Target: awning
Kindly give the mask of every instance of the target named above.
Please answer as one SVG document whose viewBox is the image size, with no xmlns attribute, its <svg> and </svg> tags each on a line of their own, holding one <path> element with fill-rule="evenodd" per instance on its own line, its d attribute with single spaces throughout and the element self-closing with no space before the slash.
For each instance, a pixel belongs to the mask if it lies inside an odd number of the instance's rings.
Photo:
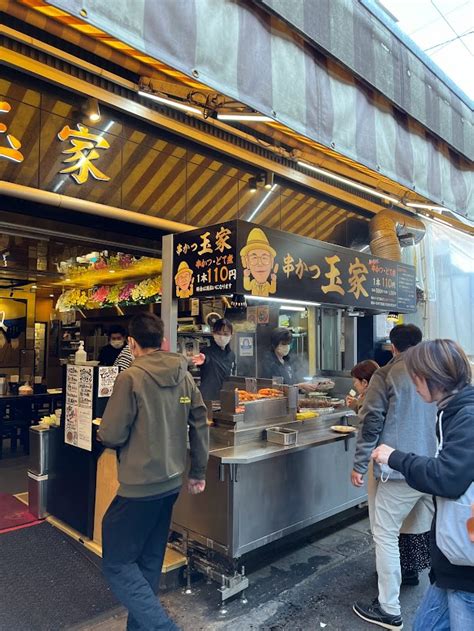
<svg viewBox="0 0 474 631">
<path fill-rule="evenodd" d="M 152 0 L 134 0 L 133 14 L 126 10 L 126 3 L 101 0 L 55 0 L 46 4 L 40 0 L 23 0 L 27 5 L 45 9 L 49 15 L 64 20 L 71 26 L 77 25 L 83 33 L 99 38 L 146 63 L 150 56 L 230 97 L 247 104 L 300 134 L 331 149 L 391 179 L 439 204 L 466 215 L 474 216 L 471 161 L 459 152 L 461 145 L 466 155 L 472 157 L 472 113 L 455 125 L 455 135 L 464 139 L 456 143 L 457 152 L 420 123 L 403 113 L 386 98 L 355 77 L 353 73 L 318 52 L 284 22 L 244 0 L 160 0 L 159 6 Z M 450 104 L 436 114 L 442 127 L 454 129 Z M 376 70 L 382 77 L 387 70 L 380 61 Z M 413 94 L 413 98 L 427 98 L 422 92 Z M 64 15 L 60 10 L 68 11 L 73 17 Z M 354 40 L 343 37 L 353 46 Z M 343 3 L 335 2 L 340 11 Z M 327 7 L 334 3 L 320 3 Z"/>
</svg>

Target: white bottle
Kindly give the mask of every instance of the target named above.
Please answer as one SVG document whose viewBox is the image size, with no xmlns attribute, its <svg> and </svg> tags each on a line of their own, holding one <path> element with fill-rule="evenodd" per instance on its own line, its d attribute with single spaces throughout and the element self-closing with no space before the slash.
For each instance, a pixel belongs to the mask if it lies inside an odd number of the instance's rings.
<svg viewBox="0 0 474 631">
<path fill-rule="evenodd" d="M 84 349 L 84 342 L 80 341 L 79 347 L 75 354 L 75 364 L 77 365 L 79 364 L 84 365 L 87 361 L 87 354 L 85 350 Z"/>
</svg>

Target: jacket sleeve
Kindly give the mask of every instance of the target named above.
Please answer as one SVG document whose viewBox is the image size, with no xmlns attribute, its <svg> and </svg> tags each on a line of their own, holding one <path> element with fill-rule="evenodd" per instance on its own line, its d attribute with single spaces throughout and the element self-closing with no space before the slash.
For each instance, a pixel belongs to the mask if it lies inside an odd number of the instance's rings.
<svg viewBox="0 0 474 631">
<path fill-rule="evenodd" d="M 472 414 L 466 410 L 453 419 L 451 429 L 444 434 L 443 448 L 437 457 L 424 457 L 395 450 L 390 456 L 388 463 L 390 467 L 401 472 L 410 486 L 422 492 L 446 498 L 455 499 L 463 495 L 474 480 L 474 458 L 473 454 L 474 432 Z"/>
<path fill-rule="evenodd" d="M 112 395 L 109 400 L 103 415 L 98 435 L 103 444 L 107 447 L 121 447 L 128 441 L 131 429 L 136 418 L 138 411 L 135 395 L 133 391 L 133 379 L 128 371 L 124 371 L 117 376 Z"/>
<path fill-rule="evenodd" d="M 186 377 L 189 380 L 191 388 L 191 407 L 188 420 L 189 430 L 190 453 L 191 465 L 190 464 L 189 479 L 205 480 L 209 449 L 209 431 L 207 423 L 207 409 L 204 403 L 201 395 L 189 372 Z"/>
<path fill-rule="evenodd" d="M 366 474 L 372 451 L 377 446 L 381 432 L 382 432 L 388 407 L 388 397 L 386 381 L 383 373 L 375 372 L 371 379 L 361 408 L 358 414 L 360 422 L 360 428 L 357 440 L 356 450 L 354 460 L 353 469 L 359 473 Z"/>
</svg>

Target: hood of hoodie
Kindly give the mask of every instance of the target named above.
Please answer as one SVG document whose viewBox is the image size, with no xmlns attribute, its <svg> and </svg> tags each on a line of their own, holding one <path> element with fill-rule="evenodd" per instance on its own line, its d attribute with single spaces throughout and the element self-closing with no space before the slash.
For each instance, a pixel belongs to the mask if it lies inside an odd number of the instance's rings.
<svg viewBox="0 0 474 631">
<path fill-rule="evenodd" d="M 443 420 L 454 416 L 465 407 L 470 406 L 474 407 L 474 387 L 471 385 L 467 385 L 449 399 L 443 411 Z"/>
<path fill-rule="evenodd" d="M 161 387 L 176 387 L 185 378 L 188 368 L 186 359 L 181 354 L 161 351 L 155 351 L 155 352 L 136 358 L 131 368 L 140 370 L 146 373 Z"/>
</svg>

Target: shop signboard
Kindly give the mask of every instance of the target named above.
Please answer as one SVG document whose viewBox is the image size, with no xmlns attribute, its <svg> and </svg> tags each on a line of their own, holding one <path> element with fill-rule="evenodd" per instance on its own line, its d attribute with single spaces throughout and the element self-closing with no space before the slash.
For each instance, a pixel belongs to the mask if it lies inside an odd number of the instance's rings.
<svg viewBox="0 0 474 631">
<path fill-rule="evenodd" d="M 408 313 L 416 310 L 416 278 L 415 267 L 335 245 L 237 220 L 175 235 L 174 243 L 174 285 L 176 298 L 195 298 L 213 295 L 237 293 L 263 298 L 290 299 L 380 312 L 389 311 Z"/>
</svg>

